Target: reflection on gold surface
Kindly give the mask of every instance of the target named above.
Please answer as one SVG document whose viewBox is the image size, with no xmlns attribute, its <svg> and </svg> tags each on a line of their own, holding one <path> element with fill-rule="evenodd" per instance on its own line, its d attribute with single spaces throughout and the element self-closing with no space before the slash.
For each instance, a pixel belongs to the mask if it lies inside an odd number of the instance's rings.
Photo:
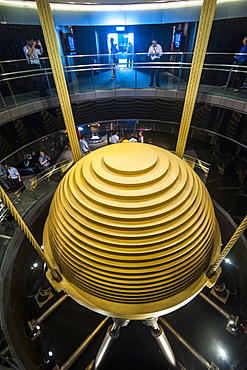
<svg viewBox="0 0 247 370">
<path fill-rule="evenodd" d="M 165 150 L 148 144 L 130 143 L 121 143 L 102 148 L 91 153 L 76 163 L 61 182 L 54 196 L 44 230 L 44 252 L 54 267 L 58 269 L 63 278 L 60 284 L 53 283 L 56 289 L 65 291 L 73 298 L 82 304 L 98 312 L 115 317 L 132 319 L 156 316 L 172 311 L 190 301 L 207 283 L 206 271 L 219 252 L 220 244 L 220 236 L 211 201 L 206 188 L 194 171 L 183 161 L 173 154 Z"/>
</svg>

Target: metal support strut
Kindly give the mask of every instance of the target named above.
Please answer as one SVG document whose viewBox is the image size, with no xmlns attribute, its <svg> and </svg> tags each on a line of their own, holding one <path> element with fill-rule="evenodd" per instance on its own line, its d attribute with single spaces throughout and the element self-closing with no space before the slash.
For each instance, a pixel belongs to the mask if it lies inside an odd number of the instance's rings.
<svg viewBox="0 0 247 370">
<path fill-rule="evenodd" d="M 91 362 L 87 368 L 87 370 L 99 370 L 110 349 L 113 342 L 115 340 L 119 337 L 121 327 L 127 326 L 130 320 L 128 320 L 113 318 L 113 324 L 109 327 L 94 361 Z M 156 340 L 164 356 L 168 362 L 171 369 L 177 369 L 177 362 L 172 349 L 162 327 L 157 324 L 158 318 L 151 318 L 143 320 L 143 323 L 147 326 L 151 327 L 151 331 L 152 335 Z"/>
<path fill-rule="evenodd" d="M 109 327 L 101 345 L 94 362 L 93 370 L 97 370 L 101 368 L 100 367 L 103 361 L 109 352 L 110 348 L 111 348 L 113 341 L 119 337 L 121 327 L 127 326 L 130 321 L 131 320 L 128 320 L 113 318 L 113 324 Z"/>
<path fill-rule="evenodd" d="M 149 318 L 143 321 L 143 323 L 147 326 L 151 327 L 151 333 L 154 338 L 155 338 L 162 353 L 168 362 L 172 369 L 177 369 L 177 362 L 175 356 L 168 340 L 165 334 L 163 329 L 158 323 L 158 318 Z"/>
</svg>

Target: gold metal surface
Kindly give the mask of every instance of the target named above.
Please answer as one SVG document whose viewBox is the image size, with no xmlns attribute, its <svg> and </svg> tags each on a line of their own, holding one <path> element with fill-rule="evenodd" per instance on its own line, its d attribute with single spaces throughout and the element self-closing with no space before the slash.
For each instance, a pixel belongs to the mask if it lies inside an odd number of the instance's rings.
<svg viewBox="0 0 247 370">
<path fill-rule="evenodd" d="M 50 264 L 60 272 L 62 280 L 59 284 L 51 281 L 56 289 L 62 289 L 78 302 L 93 310 L 113 317 L 135 319 L 157 316 L 173 311 L 190 301 L 208 282 L 206 272 L 219 253 L 221 240 L 210 197 L 204 185 L 194 171 L 183 161 L 175 155 L 165 150 L 148 144 L 130 143 L 113 144 L 97 150 L 77 162 L 61 182 L 54 196 L 46 223 L 43 236 L 44 252 Z"/>
</svg>

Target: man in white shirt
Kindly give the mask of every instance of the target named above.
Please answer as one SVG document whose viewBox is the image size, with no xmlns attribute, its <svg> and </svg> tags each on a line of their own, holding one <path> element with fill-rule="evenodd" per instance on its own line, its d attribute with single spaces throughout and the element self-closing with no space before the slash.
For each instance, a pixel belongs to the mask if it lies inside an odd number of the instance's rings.
<svg viewBox="0 0 247 370">
<path fill-rule="evenodd" d="M 34 70 L 42 68 L 41 67 L 41 66 L 39 58 L 43 53 L 43 47 L 40 41 L 41 40 L 37 40 L 29 39 L 27 41 L 26 39 L 26 44 L 23 48 L 23 53 L 24 51 L 25 56 L 28 60 L 29 68 Z M 40 95 L 42 97 L 49 95 L 46 90 L 47 90 L 46 81 L 44 76 L 43 76 L 39 74 L 43 71 L 38 71 L 38 75 L 33 78 L 34 82 L 36 85 Z M 36 72 L 33 73 L 37 73 L 37 70 Z"/>
<path fill-rule="evenodd" d="M 22 180 L 18 171 L 15 167 L 12 167 L 8 165 L 5 165 L 5 167 L 8 172 L 8 178 L 11 179 L 18 189 L 22 188 L 22 192 L 23 191 L 26 189 L 24 185 Z"/>
<path fill-rule="evenodd" d="M 118 134 L 118 132 L 114 132 L 111 138 L 112 145 L 113 144 L 115 144 L 120 142 Z"/>
<path fill-rule="evenodd" d="M 156 39 L 154 39 L 152 40 L 152 44 L 149 48 L 148 52 L 148 56 L 152 58 L 150 59 L 155 62 L 159 61 L 160 58 L 163 52 L 160 44 L 158 44 Z M 155 80 L 155 85 L 158 87 L 160 87 L 159 78 L 159 68 L 155 68 L 154 66 L 151 66 L 151 78 L 149 86 L 153 86 L 154 82 L 154 78 Z"/>
</svg>

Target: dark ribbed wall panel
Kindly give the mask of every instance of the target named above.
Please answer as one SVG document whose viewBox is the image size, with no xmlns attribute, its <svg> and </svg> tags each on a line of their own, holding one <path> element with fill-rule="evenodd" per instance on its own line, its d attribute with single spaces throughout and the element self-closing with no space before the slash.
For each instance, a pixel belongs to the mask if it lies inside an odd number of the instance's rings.
<svg viewBox="0 0 247 370">
<path fill-rule="evenodd" d="M 92 101 L 85 101 L 73 105 L 73 111 L 75 116 L 76 124 L 83 124 L 91 122 L 107 120 L 136 118 L 137 119 L 149 119 L 171 121 L 176 122 L 180 122 L 181 116 L 182 115 L 183 101 L 159 99 L 141 98 L 132 98 L 128 99 L 108 99 Z"/>
<path fill-rule="evenodd" d="M 96 122 L 131 119 L 143 120 L 162 121 L 155 124 L 155 131 L 171 132 L 176 133 L 178 131 L 183 109 L 184 100 L 161 98 L 109 98 L 111 99 L 87 100 L 72 104 L 72 107 L 76 126 Z M 0 136 L 5 149 L 0 160 L 10 154 L 21 146 L 25 145 L 27 139 L 23 140 L 25 134 L 30 142 L 64 128 L 64 123 L 60 108 L 58 107 L 48 109 L 18 118 L 22 122 L 21 131 L 16 131 L 14 121 L 10 121 L 0 126 Z M 192 125 L 198 128 L 214 132 L 232 139 L 242 144 L 247 145 L 247 115 L 240 112 L 236 112 L 232 110 L 207 104 L 197 103 L 193 114 Z M 223 153 L 222 147 L 223 143 L 219 138 L 211 136 L 205 131 L 193 129 L 193 138 L 209 142 L 214 145 L 216 150 L 220 147 L 220 152 Z M 226 155 L 229 149 L 226 145 Z M 246 155 L 241 153 L 241 157 L 246 157 Z M 223 161 L 220 165 L 224 167 Z"/>
</svg>

